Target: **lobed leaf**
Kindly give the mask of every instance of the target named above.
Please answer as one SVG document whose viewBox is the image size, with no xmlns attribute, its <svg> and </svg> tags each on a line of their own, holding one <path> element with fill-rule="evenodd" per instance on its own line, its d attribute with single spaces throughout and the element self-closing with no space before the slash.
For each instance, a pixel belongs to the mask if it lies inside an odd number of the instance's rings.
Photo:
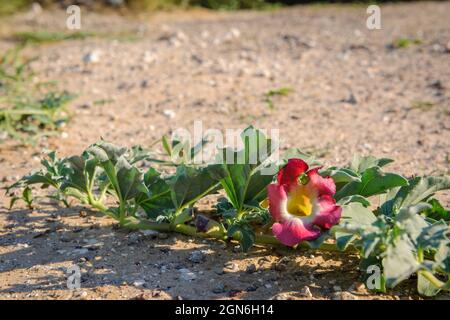
<svg viewBox="0 0 450 320">
<path fill-rule="evenodd" d="M 450 189 L 450 178 L 446 177 L 417 177 L 409 180 L 408 185 L 402 186 L 395 194 L 388 198 L 381 208 L 383 213 L 386 215 L 392 215 L 397 213 L 401 209 L 405 207 L 415 205 L 423 201 L 425 201 L 436 192 L 442 190 Z"/>
<path fill-rule="evenodd" d="M 136 202 L 143 208 L 149 218 L 155 219 L 159 216 L 164 214 L 168 209 L 175 209 L 172 201 L 171 194 L 171 189 L 169 185 L 166 180 L 162 178 L 160 173 L 153 168 L 149 168 L 147 172 L 144 175 L 144 182 L 148 192 L 143 193 L 139 194 L 136 198 Z"/>
<path fill-rule="evenodd" d="M 263 133 L 250 126 L 242 132 L 241 138 L 245 147 L 239 151 L 229 148 L 221 149 L 215 164 L 208 166 L 211 176 L 218 180 L 224 189 L 229 200 L 237 211 L 241 212 L 246 204 L 263 200 L 266 196 L 266 187 L 272 180 L 274 174 L 267 174 L 263 171 L 265 167 L 265 161 L 268 160 L 273 151 L 273 146 L 271 140 L 266 138 Z"/>
<path fill-rule="evenodd" d="M 359 182 L 361 182 L 361 178 L 359 174 L 356 172 L 348 168 L 329 167 L 329 168 L 325 170 L 321 170 L 320 173 L 323 176 L 328 176 L 332 178 L 336 184 L 341 183 L 346 183 L 354 181 Z"/>
<path fill-rule="evenodd" d="M 367 169 L 362 173 L 360 182 L 356 181 L 353 181 L 347 184 L 335 194 L 335 199 L 338 200 L 342 199 L 342 198 L 354 195 L 359 195 L 367 197 L 387 192 L 390 189 L 400 186 L 405 186 L 408 184 L 408 180 L 400 175 L 392 173 L 383 173 L 379 167 L 372 167 Z"/>
<path fill-rule="evenodd" d="M 376 216 L 368 209 L 364 207 L 361 203 L 357 202 L 353 202 L 342 206 L 342 214 L 340 224 L 332 228 L 332 230 L 335 236 L 337 248 L 341 250 L 344 250 L 353 242 L 359 237 L 360 230 L 366 230 L 370 228 L 377 220 Z M 365 241 L 369 240 L 367 236 L 364 240 Z"/>
<path fill-rule="evenodd" d="M 176 174 L 166 181 L 171 189 L 171 196 L 175 208 L 180 209 L 185 207 L 191 205 L 204 196 L 211 193 L 217 189 L 217 180 L 212 177 L 208 168 L 197 168 L 181 165 L 177 167 Z"/>
<path fill-rule="evenodd" d="M 365 156 L 355 155 L 349 168 L 355 172 L 362 174 L 363 173 L 367 170 L 371 168 L 377 167 L 380 168 L 388 164 L 393 162 L 393 160 L 392 159 L 384 158 L 378 158 L 371 156 Z"/>
<path fill-rule="evenodd" d="M 402 281 L 406 279 L 420 268 L 420 264 L 417 260 L 413 252 L 414 250 L 414 246 L 408 236 L 402 236 L 395 239 L 394 243 L 388 246 L 382 262 L 387 286 L 392 288 Z"/>
</svg>

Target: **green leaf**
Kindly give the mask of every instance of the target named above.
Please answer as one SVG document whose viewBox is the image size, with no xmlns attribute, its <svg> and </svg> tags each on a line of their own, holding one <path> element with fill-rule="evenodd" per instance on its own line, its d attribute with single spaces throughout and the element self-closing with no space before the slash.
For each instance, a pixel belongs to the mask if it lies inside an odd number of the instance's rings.
<svg viewBox="0 0 450 320">
<path fill-rule="evenodd" d="M 192 214 L 191 210 L 187 209 L 183 209 L 181 213 L 175 216 L 173 223 L 174 225 L 178 225 L 186 223 L 188 221 L 192 220 Z"/>
<path fill-rule="evenodd" d="M 254 202 L 258 202 L 262 200 L 266 197 L 266 187 L 272 180 L 276 172 L 269 174 L 264 170 L 267 166 L 267 162 L 273 150 L 273 146 L 271 140 L 266 138 L 263 133 L 250 126 L 242 132 L 241 137 L 244 148 L 238 151 L 228 148 L 220 150 L 216 163 L 207 167 L 212 176 L 220 182 L 226 193 L 229 200 L 238 212 L 242 212 L 244 205 Z"/>
<path fill-rule="evenodd" d="M 220 197 L 214 206 L 216 209 L 218 214 L 222 214 L 230 210 L 234 210 L 234 209 L 233 205 L 229 202 L 227 198 L 223 197 Z"/>
<path fill-rule="evenodd" d="M 402 208 L 420 203 L 420 202 L 424 201 L 433 195 L 437 191 L 450 189 L 450 179 L 447 177 L 417 177 L 409 180 L 409 185 L 401 187 L 392 199 L 388 199 L 382 206 L 382 212 L 387 215 L 395 214 Z"/>
<path fill-rule="evenodd" d="M 450 222 L 450 211 L 445 209 L 440 203 L 437 199 L 430 199 L 427 203 L 431 205 L 431 207 L 424 211 L 424 215 L 427 217 L 437 221 L 437 220 L 441 220 L 441 219 L 447 222 Z"/>
<path fill-rule="evenodd" d="M 325 241 L 330 238 L 330 232 L 328 231 L 324 231 L 326 232 L 322 232 L 320 236 L 316 239 L 315 240 L 305 241 L 304 243 L 310 247 L 312 249 L 318 249 L 324 242 Z"/>
<path fill-rule="evenodd" d="M 148 218 L 155 219 L 159 216 L 167 212 L 168 209 L 175 209 L 172 201 L 171 194 L 171 189 L 169 185 L 165 179 L 161 178 L 160 173 L 153 168 L 149 168 L 147 172 L 144 175 L 144 182 L 149 192 L 139 194 L 136 198 L 136 203 L 142 207 L 147 214 Z"/>
<path fill-rule="evenodd" d="M 69 187 L 74 188 L 86 194 L 92 191 L 93 182 L 95 177 L 96 168 L 99 162 L 95 157 L 88 153 L 84 153 L 83 156 L 73 156 L 67 159 L 68 164 L 71 169 L 61 187 L 62 191 Z"/>
<path fill-rule="evenodd" d="M 370 210 L 366 208 L 360 203 L 354 202 L 342 206 L 342 214 L 340 224 L 332 228 L 332 233 L 333 231 L 336 239 L 337 247 L 341 250 L 345 250 L 348 246 L 351 243 L 357 239 L 359 230 L 367 230 L 370 226 L 377 221 L 376 216 Z"/>
<path fill-rule="evenodd" d="M 117 179 L 119 190 L 121 195 L 121 199 L 126 201 L 135 197 L 142 192 L 144 193 L 148 192 L 148 190 L 143 182 L 143 174 L 139 170 L 128 163 L 124 157 L 119 157 L 116 167 L 117 173 Z"/>
<path fill-rule="evenodd" d="M 111 143 L 104 141 L 100 141 L 89 147 L 86 151 L 91 154 L 97 158 L 99 162 L 111 161 L 112 164 L 115 165 L 120 157 L 126 154 L 128 148 L 117 146 Z"/>
<path fill-rule="evenodd" d="M 162 142 L 163 148 L 166 152 L 168 156 L 171 156 L 172 154 L 172 150 L 171 146 L 168 141 L 166 136 L 163 136 L 161 140 Z"/>
<path fill-rule="evenodd" d="M 282 165 L 286 164 L 289 159 L 296 158 L 301 159 L 306 162 L 309 166 L 313 167 L 322 165 L 323 164 L 312 155 L 302 151 L 301 149 L 297 148 L 290 148 L 284 152 L 281 159 L 282 163 L 281 162 Z"/>
<path fill-rule="evenodd" d="M 341 223 L 361 228 L 369 226 L 378 220 L 375 216 L 372 211 L 364 207 L 360 202 L 354 202 L 349 204 L 342 206 L 342 210 L 343 208 L 341 219 Z"/>
<path fill-rule="evenodd" d="M 134 164 L 140 161 L 150 159 L 151 155 L 150 151 L 145 149 L 142 146 L 138 145 L 134 145 L 136 146 L 132 146 L 130 151 L 126 158 L 129 163 L 133 165 Z"/>
<path fill-rule="evenodd" d="M 379 167 L 371 167 L 363 172 L 361 176 L 361 182 L 354 181 L 347 184 L 340 190 L 335 194 L 335 199 L 338 200 L 342 199 L 342 198 L 354 195 L 359 195 L 367 197 L 387 192 L 390 189 L 400 186 L 406 186 L 408 183 L 407 179 L 399 175 L 391 173 L 383 173 Z"/>
<path fill-rule="evenodd" d="M 417 245 L 418 238 L 422 232 L 424 228 L 428 227 L 429 225 L 425 220 L 419 213 L 424 210 L 428 206 L 424 203 L 415 206 L 405 207 L 407 208 L 402 208 L 396 217 L 396 223 L 399 228 L 408 234 L 411 240 Z"/>
<path fill-rule="evenodd" d="M 366 171 L 366 170 L 374 167 L 378 167 L 380 168 L 394 161 L 392 159 L 384 158 L 378 158 L 371 156 L 365 156 L 355 155 L 350 166 L 350 169 L 358 173 L 362 173 Z"/>
<path fill-rule="evenodd" d="M 104 169 L 109 181 L 115 192 L 122 207 L 124 206 L 126 201 L 135 197 L 142 193 L 147 193 L 148 191 L 143 181 L 143 174 L 135 167 L 128 163 L 128 162 L 125 158 L 126 148 L 121 148 L 103 141 L 88 148 L 87 153 L 93 155 L 94 159 L 99 162 L 100 166 Z"/>
<path fill-rule="evenodd" d="M 394 243 L 389 245 L 384 256 L 383 261 L 384 276 L 385 276 L 387 286 L 393 288 L 402 281 L 407 279 L 412 274 L 418 270 L 420 266 L 413 252 L 415 248 L 409 237 L 404 235 L 395 239 Z"/>
<path fill-rule="evenodd" d="M 434 258 L 435 262 L 437 268 L 450 275 L 450 242 L 441 242 L 437 251 Z"/>
<path fill-rule="evenodd" d="M 49 185 L 53 186 L 57 188 L 59 184 L 60 177 L 56 177 L 49 173 L 39 172 L 41 173 L 32 174 L 24 177 L 23 179 L 26 185 L 38 184 L 42 184 L 42 188 L 45 188 L 49 186 Z"/>
<path fill-rule="evenodd" d="M 365 234 L 363 238 L 361 239 L 363 256 L 364 258 L 368 258 L 373 252 L 377 252 L 377 248 L 379 244 L 383 241 L 382 235 L 378 233 L 374 232 L 366 234 Z"/>
<path fill-rule="evenodd" d="M 50 186 L 54 187 L 59 194 L 61 183 L 65 180 L 67 175 L 70 170 L 67 164 L 67 159 L 57 159 L 55 152 L 48 152 L 46 157 L 40 163 L 45 167 L 36 172 L 33 172 L 23 177 L 18 181 L 12 185 L 6 188 L 6 192 L 10 193 L 12 189 L 23 188 L 21 197 L 12 196 L 10 204 L 10 210 L 17 200 L 21 199 L 31 207 L 32 201 L 32 196 L 30 186 L 36 184 L 40 184 L 42 189 Z"/>
<path fill-rule="evenodd" d="M 240 244 L 242 248 L 243 252 L 246 252 L 252 247 L 255 240 L 255 235 L 253 231 L 251 230 L 246 229 L 242 231 L 241 230 L 241 235 Z"/>
<path fill-rule="evenodd" d="M 349 233 L 337 231 L 335 233 L 336 245 L 339 250 L 344 251 L 351 243 L 357 239 L 357 235 L 352 233 Z"/>
<path fill-rule="evenodd" d="M 224 189 L 229 200 L 238 211 L 243 207 L 245 196 L 246 188 L 249 183 L 250 178 L 251 174 L 251 169 L 247 166 L 243 164 L 235 164 L 231 165 L 225 164 L 220 164 L 216 165 L 211 165 L 207 167 L 212 177 L 218 180 Z"/>
<path fill-rule="evenodd" d="M 267 187 L 273 180 L 273 175 L 265 174 L 264 171 L 264 165 L 263 167 L 258 168 L 251 174 L 245 194 L 243 204 L 249 204 L 254 201 L 255 202 L 260 202 L 267 198 Z"/>
<path fill-rule="evenodd" d="M 233 237 L 237 232 L 238 234 L 239 240 L 242 250 L 242 251 L 246 252 L 252 247 L 255 240 L 255 235 L 253 231 L 250 226 L 243 224 L 234 224 L 229 227 L 227 233 L 228 237 Z"/>
<path fill-rule="evenodd" d="M 355 202 L 361 203 L 364 207 L 368 207 L 370 206 L 370 202 L 364 197 L 359 195 L 353 195 L 351 196 L 345 197 L 341 199 L 337 202 L 340 205 L 344 205 L 349 204 Z"/>
<path fill-rule="evenodd" d="M 53 186 L 54 188 L 58 189 L 61 182 L 65 177 L 69 171 L 66 158 L 58 159 L 55 152 L 47 152 L 47 158 L 42 159 L 41 164 L 45 167 L 39 171 L 33 172 L 23 177 L 17 182 L 7 188 L 7 193 L 12 189 L 23 187 L 35 184 L 41 184 L 43 189 L 49 186 Z"/>
<path fill-rule="evenodd" d="M 172 140 L 172 145 L 169 150 L 172 164 L 176 166 L 182 164 L 188 165 L 188 164 L 192 165 L 197 162 L 196 156 L 202 153 L 205 145 L 209 143 L 208 138 L 204 137 L 196 144 L 192 146 L 190 139 L 184 139 L 181 137 L 177 137 Z M 200 159 L 200 165 L 203 161 L 208 162 L 209 159 Z M 164 149 L 168 148 L 164 144 L 164 139 L 163 144 Z M 167 145 L 167 139 L 165 142 Z"/>
<path fill-rule="evenodd" d="M 199 142 L 192 146 L 191 140 L 184 137 L 173 137 L 170 141 L 165 135 L 161 139 L 163 150 L 165 151 L 166 155 L 170 157 L 170 161 L 166 161 L 159 159 L 150 159 L 153 161 L 163 163 L 167 165 L 175 166 L 182 165 L 191 165 L 198 164 L 206 160 L 207 163 L 207 159 L 203 159 L 197 163 L 196 160 L 196 156 L 202 153 L 205 145 L 209 143 L 208 137 L 202 137 Z"/>
<path fill-rule="evenodd" d="M 193 204 L 198 200 L 207 194 L 211 193 L 217 189 L 217 182 L 210 174 L 209 170 L 206 168 L 197 168 L 181 165 L 177 167 L 176 174 L 170 179 L 167 182 L 171 189 L 171 196 L 175 208 L 180 209 Z"/>
<path fill-rule="evenodd" d="M 33 197 L 32 193 L 31 188 L 27 186 L 28 187 L 25 187 L 22 193 L 22 198 L 25 202 L 30 209 L 32 207 Z"/>
<path fill-rule="evenodd" d="M 323 176 L 327 176 L 331 177 L 334 181 L 336 183 L 346 183 L 354 181 L 359 182 L 361 182 L 361 178 L 359 174 L 351 169 L 345 168 L 331 167 L 325 170 L 321 170 L 320 173 Z"/>
<path fill-rule="evenodd" d="M 449 241 L 447 236 L 450 232 L 450 228 L 443 220 L 434 224 L 428 226 L 423 229 L 417 239 L 417 243 L 419 244 L 421 248 L 426 249 L 436 249 L 440 247 L 441 243 L 448 243 Z"/>
</svg>

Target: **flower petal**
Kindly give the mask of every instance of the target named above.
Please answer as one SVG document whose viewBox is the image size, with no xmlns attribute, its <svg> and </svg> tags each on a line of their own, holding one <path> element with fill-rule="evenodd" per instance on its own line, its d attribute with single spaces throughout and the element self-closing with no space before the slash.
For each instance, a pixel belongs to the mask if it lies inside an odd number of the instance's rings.
<svg viewBox="0 0 450 320">
<path fill-rule="evenodd" d="M 318 190 L 318 192 L 319 196 L 324 195 L 334 195 L 336 192 L 336 186 L 333 179 L 330 177 L 322 177 L 318 172 L 319 168 L 315 168 L 313 169 L 312 169 L 307 173 L 310 180 L 309 184 L 310 183 L 314 189 Z"/>
<path fill-rule="evenodd" d="M 293 158 L 288 160 L 288 163 L 282 168 L 279 171 L 277 178 L 278 183 L 282 185 L 286 185 L 290 186 L 294 184 L 297 185 L 297 180 L 300 175 L 308 170 L 308 165 L 302 159 Z"/>
<path fill-rule="evenodd" d="M 273 233 L 279 241 L 288 246 L 293 246 L 303 241 L 310 240 L 314 240 L 320 236 L 320 231 L 315 229 L 312 225 L 304 225 L 300 219 L 295 219 L 297 220 L 287 221 L 283 223 L 274 223 L 272 227 Z"/>
<path fill-rule="evenodd" d="M 328 195 L 324 195 L 319 198 L 318 202 L 321 211 L 317 214 L 312 222 L 313 224 L 325 229 L 329 229 L 333 226 L 338 223 L 341 217 L 342 209 L 339 205 L 336 205 L 336 203 L 332 196 Z"/>
<path fill-rule="evenodd" d="M 280 221 L 282 216 L 282 212 L 284 211 L 284 208 L 287 204 L 287 195 L 283 186 L 273 183 L 268 186 L 269 211 L 275 221 Z"/>
</svg>

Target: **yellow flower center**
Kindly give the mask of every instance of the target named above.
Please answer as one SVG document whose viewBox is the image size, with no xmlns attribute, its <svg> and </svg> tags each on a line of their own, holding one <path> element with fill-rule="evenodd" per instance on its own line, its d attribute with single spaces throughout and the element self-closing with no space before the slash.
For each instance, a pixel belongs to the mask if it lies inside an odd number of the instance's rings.
<svg viewBox="0 0 450 320">
<path fill-rule="evenodd" d="M 269 206 L 269 199 L 268 198 L 264 199 L 264 200 L 260 202 L 260 206 L 265 209 L 267 209 Z"/>
<path fill-rule="evenodd" d="M 313 204 L 312 200 L 314 197 L 314 193 L 311 189 L 304 185 L 300 185 L 294 189 L 290 191 L 287 205 L 287 209 L 289 213 L 296 216 L 303 217 L 308 216 L 312 214 Z"/>
</svg>

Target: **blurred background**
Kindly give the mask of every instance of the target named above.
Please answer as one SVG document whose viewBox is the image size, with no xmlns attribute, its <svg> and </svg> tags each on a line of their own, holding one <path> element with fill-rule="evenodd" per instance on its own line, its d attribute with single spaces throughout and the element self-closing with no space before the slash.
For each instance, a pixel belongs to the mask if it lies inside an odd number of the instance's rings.
<svg viewBox="0 0 450 320">
<path fill-rule="evenodd" d="M 101 9 L 107 7 L 123 10 L 164 10 L 183 9 L 196 7 L 200 7 L 217 10 L 259 9 L 269 9 L 287 5 L 303 4 L 314 3 L 318 4 L 335 3 L 352 3 L 361 4 L 391 2 L 407 2 L 410 0 L 402 1 L 397 1 L 393 0 L 389 1 L 339 0 L 269 0 L 80 0 L 76 1 L 64 0 L 42 0 L 38 1 L 28 0 L 0 0 L 0 14 L 10 14 L 25 8 L 33 3 L 37 3 L 43 6 L 58 5 L 65 7 L 71 4 L 87 6 L 91 8 Z"/>
</svg>

